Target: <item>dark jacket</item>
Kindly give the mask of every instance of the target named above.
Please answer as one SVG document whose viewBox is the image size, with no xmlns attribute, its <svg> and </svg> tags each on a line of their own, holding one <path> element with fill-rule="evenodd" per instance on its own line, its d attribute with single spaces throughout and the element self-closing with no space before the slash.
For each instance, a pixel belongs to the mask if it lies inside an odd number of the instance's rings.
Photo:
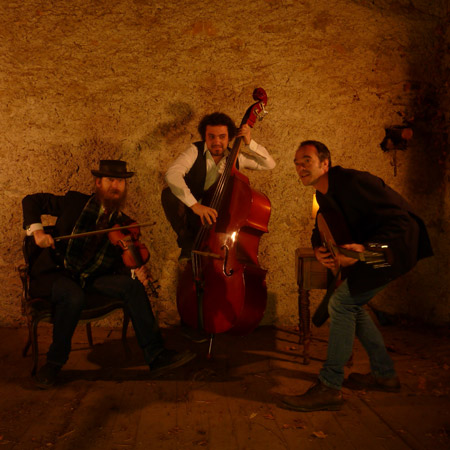
<svg viewBox="0 0 450 450">
<path fill-rule="evenodd" d="M 52 235 L 54 237 L 70 235 L 86 204 L 93 195 L 88 195 L 74 191 L 70 191 L 61 196 L 45 193 L 41 193 L 29 195 L 22 200 L 23 218 L 23 225 L 24 229 L 34 223 L 41 223 L 41 215 L 49 215 L 57 218 Z M 55 243 L 56 249 L 46 248 L 41 251 L 31 270 L 32 286 L 34 281 L 39 277 L 44 277 L 42 284 L 46 284 L 54 278 L 48 274 L 56 273 L 64 270 L 64 261 L 68 240 L 62 240 Z M 118 249 L 118 264 L 114 267 L 114 271 L 121 270 L 123 266 L 120 256 L 120 252 Z M 38 292 L 42 295 L 40 287 L 34 286 L 35 296 Z M 48 287 L 44 290 L 48 295 Z M 104 238 L 107 239 L 106 233 Z"/>
<path fill-rule="evenodd" d="M 360 262 L 346 269 L 349 287 L 352 294 L 358 294 L 386 284 L 412 269 L 416 264 L 418 260 L 433 255 L 431 244 L 424 222 L 414 213 L 412 208 L 402 196 L 385 184 L 383 180 L 369 173 L 335 166 L 328 171 L 329 188 L 325 196 L 318 191 L 316 196 L 320 209 L 327 220 L 327 213 L 332 215 L 337 209 L 342 215 L 346 223 L 349 236 L 334 235 L 333 224 L 328 223 L 337 244 L 352 243 L 364 244 L 373 243 L 388 244 L 393 256 L 393 261 L 391 267 L 379 268 Z M 321 239 L 316 225 L 312 237 L 313 248 L 321 245 Z"/>
<path fill-rule="evenodd" d="M 44 193 L 33 194 L 27 196 L 22 200 L 23 218 L 23 225 L 24 229 L 34 223 L 40 223 L 42 214 L 57 217 L 53 233 L 53 237 L 70 235 L 84 207 L 91 196 L 74 191 L 69 191 L 67 194 L 62 196 Z M 67 241 L 60 241 L 55 244 L 56 250 L 48 249 L 43 250 L 39 258 L 34 265 L 32 274 L 35 276 L 41 273 L 62 269 Z"/>
</svg>

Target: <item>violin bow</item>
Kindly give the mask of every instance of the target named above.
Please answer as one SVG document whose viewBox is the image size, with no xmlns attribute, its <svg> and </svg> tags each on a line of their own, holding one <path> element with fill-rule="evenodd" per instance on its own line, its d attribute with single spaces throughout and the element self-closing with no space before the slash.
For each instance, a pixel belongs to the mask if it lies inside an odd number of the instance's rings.
<svg viewBox="0 0 450 450">
<path fill-rule="evenodd" d="M 134 223 L 128 225 L 98 230 L 91 231 L 82 233 L 55 237 L 54 241 L 66 240 L 68 239 L 85 237 L 100 234 L 107 233 L 111 231 L 116 231 L 120 230 L 133 228 L 138 227 L 144 227 L 151 226 L 156 224 L 156 222 L 145 222 L 140 224 Z"/>
</svg>

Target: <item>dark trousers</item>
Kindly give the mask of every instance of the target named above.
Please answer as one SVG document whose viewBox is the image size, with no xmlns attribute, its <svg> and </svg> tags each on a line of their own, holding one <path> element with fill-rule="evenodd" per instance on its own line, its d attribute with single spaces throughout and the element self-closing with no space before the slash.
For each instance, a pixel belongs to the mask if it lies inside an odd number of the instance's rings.
<svg viewBox="0 0 450 450">
<path fill-rule="evenodd" d="M 97 278 L 84 289 L 71 278 L 62 275 L 53 282 L 51 299 L 55 306 L 53 333 L 53 340 L 47 355 L 47 360 L 62 365 L 66 363 L 71 349 L 71 340 L 82 311 L 86 304 L 86 291 L 96 292 L 108 296 L 122 299 L 127 307 L 139 345 L 143 349 L 145 361 L 150 364 L 164 347 L 164 342 L 154 315 L 144 287 L 139 280 L 133 279 L 127 275 L 108 275 Z"/>
<path fill-rule="evenodd" d="M 182 256 L 190 257 L 190 253 L 197 234 L 201 225 L 200 218 L 188 207 L 175 196 L 169 188 L 165 188 L 162 192 L 161 197 L 162 204 L 166 217 L 170 223 L 172 228 L 177 235 L 177 244 L 182 250 Z"/>
</svg>

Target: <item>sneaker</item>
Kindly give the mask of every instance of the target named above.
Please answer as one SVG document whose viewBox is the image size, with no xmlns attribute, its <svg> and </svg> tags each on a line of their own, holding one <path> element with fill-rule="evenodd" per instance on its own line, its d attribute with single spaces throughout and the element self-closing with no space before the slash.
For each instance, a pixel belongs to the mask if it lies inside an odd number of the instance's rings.
<svg viewBox="0 0 450 450">
<path fill-rule="evenodd" d="M 324 410 L 340 410 L 342 406 L 343 402 L 342 394 L 341 390 L 330 388 L 318 381 L 303 394 L 295 396 L 285 396 L 282 400 L 282 404 L 285 408 L 303 412 L 308 412 Z"/>
<path fill-rule="evenodd" d="M 196 354 L 191 352 L 187 350 L 183 352 L 179 352 L 172 350 L 165 349 L 157 355 L 153 362 L 149 364 L 151 378 L 155 378 L 160 376 L 168 372 L 173 369 L 177 368 L 187 363 L 195 358 Z"/>
<path fill-rule="evenodd" d="M 351 373 L 348 378 L 347 387 L 354 389 L 363 389 L 383 391 L 392 392 L 397 392 L 400 390 L 401 386 L 398 376 L 387 378 L 376 377 L 370 373 L 365 374 L 357 373 Z"/>
<path fill-rule="evenodd" d="M 63 366 L 49 361 L 40 368 L 35 377 L 35 385 L 41 389 L 48 389 L 54 386 L 56 382 L 59 373 L 62 367 Z"/>
</svg>

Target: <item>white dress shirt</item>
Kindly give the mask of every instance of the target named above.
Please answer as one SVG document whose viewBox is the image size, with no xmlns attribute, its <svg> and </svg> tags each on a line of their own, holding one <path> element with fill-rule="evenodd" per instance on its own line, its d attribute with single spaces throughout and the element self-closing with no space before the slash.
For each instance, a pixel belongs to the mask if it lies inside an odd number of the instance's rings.
<svg viewBox="0 0 450 450">
<path fill-rule="evenodd" d="M 195 145 L 191 144 L 188 149 L 181 153 L 170 166 L 165 175 L 165 179 L 173 194 L 189 208 L 199 201 L 193 196 L 184 179 L 185 175 L 190 171 L 198 156 L 198 151 Z M 273 169 L 276 163 L 264 147 L 251 140 L 248 147 L 249 153 L 240 152 L 238 159 L 239 163 L 239 168 L 246 168 L 254 170 L 266 170 Z M 225 151 L 225 156 L 216 164 L 205 143 L 204 150 L 206 154 L 206 175 L 204 189 L 207 190 L 218 178 L 225 168 L 226 158 L 229 152 Z"/>
</svg>

